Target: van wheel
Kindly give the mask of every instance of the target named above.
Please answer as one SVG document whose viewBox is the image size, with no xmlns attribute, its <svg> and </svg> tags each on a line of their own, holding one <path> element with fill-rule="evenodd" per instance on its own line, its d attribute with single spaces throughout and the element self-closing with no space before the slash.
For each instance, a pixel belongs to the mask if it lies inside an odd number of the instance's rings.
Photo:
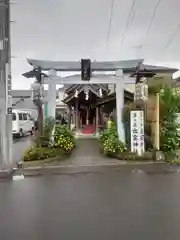
<svg viewBox="0 0 180 240">
<path fill-rule="evenodd" d="M 34 133 L 34 126 L 30 132 L 31 137 Z"/>
</svg>

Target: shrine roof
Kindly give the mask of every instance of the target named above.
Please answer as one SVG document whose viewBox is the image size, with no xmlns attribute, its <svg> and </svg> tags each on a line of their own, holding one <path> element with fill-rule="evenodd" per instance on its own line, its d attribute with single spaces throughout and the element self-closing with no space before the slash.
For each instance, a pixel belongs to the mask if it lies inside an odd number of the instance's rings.
<svg viewBox="0 0 180 240">
<path fill-rule="evenodd" d="M 117 61 L 92 61 L 91 64 L 92 71 L 115 71 L 119 69 L 122 69 L 124 73 L 128 74 L 132 74 L 135 70 L 136 72 L 136 67 L 140 65 L 140 69 L 143 70 L 145 69 L 156 73 L 173 73 L 177 71 L 179 69 L 160 66 L 153 65 L 143 64 L 143 59 L 131 59 L 133 60 Z M 40 67 L 42 70 L 47 71 L 53 69 L 57 71 L 65 71 L 69 72 L 74 71 L 80 71 L 81 69 L 81 62 L 79 61 L 51 61 L 43 60 L 31 59 L 27 59 L 28 63 L 35 68 L 36 68 Z"/>
<path fill-rule="evenodd" d="M 157 73 L 173 73 L 179 70 L 176 68 L 174 68 L 159 66 L 144 64 L 141 64 L 140 67 L 141 70 L 146 70 L 144 69 Z"/>
<path fill-rule="evenodd" d="M 80 71 L 81 69 L 81 62 L 79 61 L 51 61 L 41 60 L 31 59 L 27 59 L 28 63 L 35 68 L 40 67 L 44 70 L 48 70 L 53 69 L 59 71 Z M 131 59 L 133 60 L 119 61 L 92 61 L 91 63 L 91 67 L 93 71 L 114 71 L 120 69 L 136 68 L 139 64 L 143 62 L 143 59 Z"/>
</svg>

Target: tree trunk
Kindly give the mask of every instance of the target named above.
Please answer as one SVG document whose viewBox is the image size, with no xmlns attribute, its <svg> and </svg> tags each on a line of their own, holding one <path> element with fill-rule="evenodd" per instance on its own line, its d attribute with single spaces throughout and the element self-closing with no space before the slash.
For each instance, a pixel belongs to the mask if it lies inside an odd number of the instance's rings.
<svg viewBox="0 0 180 240">
<path fill-rule="evenodd" d="M 37 110 L 38 108 L 38 112 L 37 127 L 38 125 L 37 134 L 37 138 L 39 139 L 38 143 L 38 147 L 41 147 L 41 138 L 43 135 L 43 113 L 42 104 L 40 103 L 38 103 Z"/>
<path fill-rule="evenodd" d="M 42 104 L 39 104 L 38 107 L 38 121 L 39 135 L 42 136 L 43 134 L 43 113 Z"/>
</svg>

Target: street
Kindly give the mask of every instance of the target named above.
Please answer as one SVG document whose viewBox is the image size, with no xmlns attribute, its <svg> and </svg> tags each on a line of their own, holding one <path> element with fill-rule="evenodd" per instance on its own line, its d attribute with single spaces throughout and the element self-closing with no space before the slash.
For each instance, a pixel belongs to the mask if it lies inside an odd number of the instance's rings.
<svg viewBox="0 0 180 240">
<path fill-rule="evenodd" d="M 15 163 L 19 162 L 22 158 L 25 151 L 30 147 L 32 143 L 31 142 L 31 137 L 22 137 L 24 138 L 16 139 L 15 140 L 13 143 L 12 150 L 13 156 L 12 160 L 14 164 Z"/>
<path fill-rule="evenodd" d="M 17 181 L 8 181 L 0 182 L 0 239 L 37 240 L 54 240 L 65 239 L 90 240 L 94 239 L 101 240 L 119 239 L 134 240 L 154 240 L 158 239 L 169 240 L 180 240 L 180 234 L 179 224 L 180 220 L 180 193 L 179 189 L 180 177 L 178 173 L 165 174 L 159 173 L 153 174 L 128 171 L 118 171 L 114 169 L 113 171 L 106 171 L 98 173 L 63 175 L 49 175 L 42 177 L 28 177 L 23 180 Z"/>
</svg>

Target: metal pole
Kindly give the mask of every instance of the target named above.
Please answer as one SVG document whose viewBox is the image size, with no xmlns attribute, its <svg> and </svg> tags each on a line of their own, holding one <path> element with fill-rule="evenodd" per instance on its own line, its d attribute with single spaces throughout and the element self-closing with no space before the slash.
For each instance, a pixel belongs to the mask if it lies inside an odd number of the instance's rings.
<svg viewBox="0 0 180 240">
<path fill-rule="evenodd" d="M 75 119 L 76 127 L 76 131 L 77 133 L 79 129 L 78 118 L 78 100 L 76 100 L 76 107 L 75 112 L 76 110 L 75 114 L 77 115 L 75 115 L 76 121 Z"/>
<path fill-rule="evenodd" d="M 43 134 L 43 112 L 42 105 L 39 100 L 38 109 L 38 122 L 39 136 L 42 136 Z"/>
<path fill-rule="evenodd" d="M 68 127 L 70 131 L 71 129 L 71 125 L 72 111 L 71 106 L 68 106 Z"/>
<path fill-rule="evenodd" d="M 98 136 L 99 128 L 99 107 L 96 107 L 96 133 Z"/>
<path fill-rule="evenodd" d="M 155 112 L 156 116 L 155 129 L 156 129 L 155 134 L 155 146 L 156 150 L 158 150 L 159 152 L 160 148 L 160 134 L 159 119 L 159 93 L 157 93 L 156 96 L 156 105 Z"/>
<path fill-rule="evenodd" d="M 0 55 L 0 114 L 0 153 L 1 151 L 0 158 L 1 156 L 0 163 L 0 167 L 8 168 L 12 162 L 12 114 L 11 116 L 12 110 L 12 106 L 11 97 L 11 59 L 10 36 L 10 5 L 9 0 L 3 0 L 5 1 L 0 1 L 2 2 L 2 6 L 0 8 L 0 40 L 1 44 Z"/>
<path fill-rule="evenodd" d="M 89 125 L 89 107 L 87 107 L 86 112 L 86 125 Z"/>
</svg>

